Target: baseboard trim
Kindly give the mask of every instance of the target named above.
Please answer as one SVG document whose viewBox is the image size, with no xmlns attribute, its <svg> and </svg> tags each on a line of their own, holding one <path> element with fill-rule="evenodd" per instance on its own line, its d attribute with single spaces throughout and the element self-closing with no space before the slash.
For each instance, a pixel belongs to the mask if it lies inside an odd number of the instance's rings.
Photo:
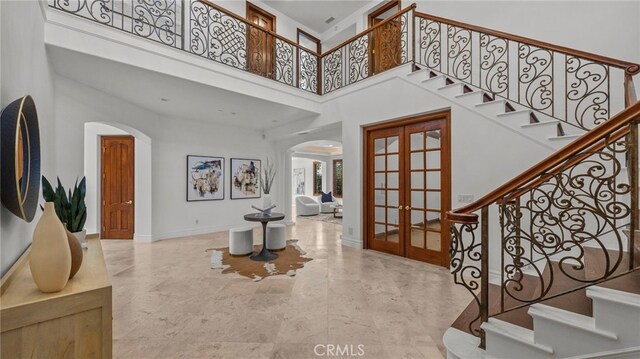
<svg viewBox="0 0 640 359">
<path fill-rule="evenodd" d="M 86 239 L 98 239 L 100 238 L 100 234 L 98 233 L 91 233 L 86 235 Z"/>
<path fill-rule="evenodd" d="M 152 236 L 150 235 L 142 235 L 134 234 L 134 236 L 133 240 L 137 242 L 145 243 L 149 243 L 153 242 Z"/>
<path fill-rule="evenodd" d="M 248 222 L 243 222 L 234 224 L 205 227 L 196 229 L 179 231 L 172 232 L 168 232 L 151 236 L 152 238 L 152 242 L 168 239 L 172 239 L 177 238 L 191 236 L 213 233 L 227 231 L 233 228 L 240 227 L 249 227 L 258 228 L 261 226 Z"/>
<path fill-rule="evenodd" d="M 361 249 L 363 248 L 362 243 L 359 239 L 343 235 L 341 235 L 341 245 Z"/>
</svg>

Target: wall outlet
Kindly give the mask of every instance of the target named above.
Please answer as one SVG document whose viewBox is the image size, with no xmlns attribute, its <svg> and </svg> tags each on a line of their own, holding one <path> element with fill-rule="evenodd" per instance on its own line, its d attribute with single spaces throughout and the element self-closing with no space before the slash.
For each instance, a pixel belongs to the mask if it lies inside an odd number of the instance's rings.
<svg viewBox="0 0 640 359">
<path fill-rule="evenodd" d="M 349 227 L 348 230 L 349 235 L 353 235 L 353 228 L 351 227 Z"/>
<path fill-rule="evenodd" d="M 460 194 L 457 196 L 459 204 L 460 203 L 472 203 L 474 200 L 474 196 L 471 194 Z"/>
<path fill-rule="evenodd" d="M 199 224 L 199 219 L 196 219 L 195 222 L 195 224 Z"/>
</svg>

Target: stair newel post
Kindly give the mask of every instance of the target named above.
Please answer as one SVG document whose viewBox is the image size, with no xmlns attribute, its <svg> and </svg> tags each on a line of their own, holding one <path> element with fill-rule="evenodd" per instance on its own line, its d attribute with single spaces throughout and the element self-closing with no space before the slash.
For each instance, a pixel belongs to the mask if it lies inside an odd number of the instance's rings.
<svg viewBox="0 0 640 359">
<path fill-rule="evenodd" d="M 484 323 L 488 321 L 489 295 L 489 257 L 488 259 L 489 249 L 488 224 L 489 220 L 489 209 L 487 205 L 481 209 L 481 282 L 480 305 L 481 322 Z M 480 348 L 486 349 L 486 336 L 484 330 L 480 328 L 481 338 Z"/>
<path fill-rule="evenodd" d="M 628 167 L 631 190 L 630 206 L 632 211 L 630 219 L 628 240 L 629 268 L 630 270 L 635 268 L 635 232 L 638 228 L 639 219 L 638 216 L 638 163 L 638 122 L 640 119 L 636 118 L 630 125 L 630 132 L 628 136 Z"/>
</svg>

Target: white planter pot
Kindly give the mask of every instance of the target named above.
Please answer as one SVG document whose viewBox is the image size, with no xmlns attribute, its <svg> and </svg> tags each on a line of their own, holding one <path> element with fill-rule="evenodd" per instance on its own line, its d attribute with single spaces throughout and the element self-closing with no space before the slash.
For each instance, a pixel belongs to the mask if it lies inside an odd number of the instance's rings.
<svg viewBox="0 0 640 359">
<path fill-rule="evenodd" d="M 83 249 L 87 249 L 88 247 L 86 237 L 86 229 L 81 230 L 83 231 L 71 233 L 77 238 L 77 239 Z"/>
<path fill-rule="evenodd" d="M 272 206 L 272 198 L 270 194 L 264 194 L 263 197 L 263 203 L 262 208 L 265 209 L 266 209 Z M 270 209 L 264 212 L 267 214 L 271 214 L 271 210 Z"/>
</svg>

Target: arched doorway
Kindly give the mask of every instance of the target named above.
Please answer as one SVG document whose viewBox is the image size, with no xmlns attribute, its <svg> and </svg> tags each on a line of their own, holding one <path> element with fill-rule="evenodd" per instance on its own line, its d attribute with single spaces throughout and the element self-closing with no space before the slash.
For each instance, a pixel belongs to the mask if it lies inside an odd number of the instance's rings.
<svg viewBox="0 0 640 359">
<path fill-rule="evenodd" d="M 131 136 L 134 140 L 134 172 L 133 191 L 134 197 L 132 202 L 135 203 L 133 214 L 134 219 L 133 240 L 147 242 L 152 241 L 152 224 L 151 220 L 152 206 L 151 147 L 151 139 L 145 134 L 131 127 L 117 123 L 87 122 L 84 129 L 84 174 L 87 180 L 86 206 L 88 210 L 86 226 L 88 233 L 101 233 L 103 224 L 102 217 L 102 182 L 101 145 L 103 137 L 112 136 Z"/>
</svg>

